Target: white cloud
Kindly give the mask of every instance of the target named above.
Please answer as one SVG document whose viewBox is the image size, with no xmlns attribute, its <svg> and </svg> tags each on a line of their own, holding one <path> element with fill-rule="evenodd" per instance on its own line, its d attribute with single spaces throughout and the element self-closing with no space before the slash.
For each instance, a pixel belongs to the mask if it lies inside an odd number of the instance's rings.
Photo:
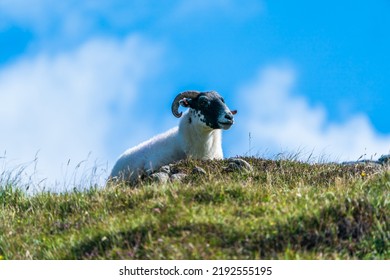
<svg viewBox="0 0 390 280">
<path fill-rule="evenodd" d="M 193 0 L 189 1 L 173 0 L 161 3 L 151 0 L 135 0 L 131 1 L 115 0 L 103 0 L 99 1 L 91 0 L 78 1 L 74 0 L 63 1 L 41 0 L 35 0 L 33 6 L 28 0 L 1 0 L 0 5 L 0 25 L 20 25 L 37 34 L 42 38 L 58 38 L 54 43 L 59 44 L 57 40 L 62 39 L 61 44 L 79 40 L 88 35 L 95 32 L 101 32 L 105 28 L 118 31 L 129 30 L 136 22 L 142 25 L 151 20 L 159 25 L 169 22 L 173 27 L 177 26 L 178 22 L 182 23 L 183 19 L 188 19 L 188 23 L 202 23 L 208 15 L 214 18 L 218 16 L 227 16 L 231 19 L 241 19 L 256 15 L 263 10 L 263 2 L 256 0 L 246 1 L 244 5 L 242 1 L 232 0 Z M 47 45 L 54 42 L 48 40 L 43 43 Z"/>
<path fill-rule="evenodd" d="M 38 167 L 41 177 L 46 177 L 50 181 L 63 179 L 64 169 L 69 159 L 71 160 L 70 170 L 78 163 L 87 158 L 88 153 L 92 152 L 92 158 L 98 158 L 103 161 L 112 161 L 118 154 L 111 154 L 112 148 L 107 146 L 110 142 L 111 135 L 120 136 L 115 130 L 121 127 L 119 120 L 133 116 L 130 112 L 143 84 L 155 74 L 158 68 L 161 48 L 136 36 L 130 36 L 122 40 L 108 38 L 92 39 L 74 50 L 53 55 L 43 53 L 31 58 L 26 57 L 0 70 L 0 100 L 1 104 L 0 117 L 1 135 L 0 140 L 0 151 L 7 151 L 7 159 L 12 165 L 32 160 L 38 150 Z M 125 125 L 129 131 L 137 130 L 138 134 L 135 138 L 142 137 L 144 131 L 134 122 Z M 120 139 L 116 143 L 122 143 Z"/>
<path fill-rule="evenodd" d="M 242 147 L 248 147 L 244 152 L 249 151 L 248 134 L 251 133 L 251 154 L 270 152 L 274 154 L 281 152 L 295 153 L 304 150 L 308 155 L 314 150 L 314 155 L 332 160 L 356 160 L 363 155 L 367 158 L 376 157 L 390 152 L 390 135 L 378 135 L 365 115 L 356 115 L 351 117 L 343 123 L 331 123 L 327 118 L 327 112 L 322 106 L 312 107 L 306 99 L 294 93 L 294 85 L 296 81 L 296 72 L 291 66 L 281 65 L 267 67 L 261 70 L 256 78 L 250 83 L 239 90 L 242 117 L 241 121 Z"/>
<path fill-rule="evenodd" d="M 129 32 L 129 28 L 133 23 L 146 18 L 158 10 L 154 9 L 150 4 L 142 1 L 102 0 L 103 1 L 87 0 L 82 1 L 72 0 L 66 1 L 36 0 L 33 4 L 29 1 L 23 0 L 2 0 L 0 3 L 0 31 L 2 26 L 20 26 L 34 33 L 42 41 L 40 47 L 46 47 L 54 44 L 56 46 L 77 44 L 85 38 L 92 35 L 99 34 L 107 27 L 109 31 L 113 28 L 123 34 L 123 32 Z"/>
</svg>

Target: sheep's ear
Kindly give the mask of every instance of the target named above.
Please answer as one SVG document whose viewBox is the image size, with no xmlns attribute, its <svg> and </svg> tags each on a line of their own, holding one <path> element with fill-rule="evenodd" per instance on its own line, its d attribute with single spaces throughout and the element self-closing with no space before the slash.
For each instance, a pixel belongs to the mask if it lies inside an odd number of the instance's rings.
<svg viewBox="0 0 390 280">
<path fill-rule="evenodd" d="M 180 100 L 179 104 L 184 107 L 188 107 L 191 105 L 189 103 L 190 99 L 186 98 L 182 98 L 184 99 Z"/>
</svg>

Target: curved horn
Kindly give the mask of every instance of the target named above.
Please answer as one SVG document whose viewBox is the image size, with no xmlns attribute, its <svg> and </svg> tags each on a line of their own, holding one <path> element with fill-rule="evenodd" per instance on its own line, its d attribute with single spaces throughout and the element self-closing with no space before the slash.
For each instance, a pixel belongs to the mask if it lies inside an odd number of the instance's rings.
<svg viewBox="0 0 390 280">
<path fill-rule="evenodd" d="M 178 118 L 179 118 L 182 116 L 182 112 L 178 112 L 179 105 L 179 101 L 183 99 L 184 98 L 195 98 L 201 93 L 198 91 L 186 91 L 177 95 L 172 103 L 171 109 L 174 116 Z"/>
</svg>

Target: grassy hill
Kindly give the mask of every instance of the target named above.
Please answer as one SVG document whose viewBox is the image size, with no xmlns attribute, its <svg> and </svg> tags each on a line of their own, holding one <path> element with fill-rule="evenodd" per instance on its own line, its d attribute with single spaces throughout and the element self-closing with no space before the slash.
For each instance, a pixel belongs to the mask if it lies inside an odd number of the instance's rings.
<svg viewBox="0 0 390 280">
<path fill-rule="evenodd" d="M 390 173 L 383 168 L 361 164 L 344 166 L 335 164 L 310 164 L 287 160 L 265 160 L 254 158 L 244 158 L 253 166 L 253 172 L 227 171 L 228 161 L 183 161 L 174 166 L 175 171 L 189 174 L 184 181 L 160 185 L 146 182 L 135 188 L 120 184 L 101 188 L 57 194 L 44 192 L 30 196 L 15 185 L 0 185 L 0 259 L 390 259 Z M 202 167 L 207 174 L 190 172 L 196 166 Z"/>
</svg>

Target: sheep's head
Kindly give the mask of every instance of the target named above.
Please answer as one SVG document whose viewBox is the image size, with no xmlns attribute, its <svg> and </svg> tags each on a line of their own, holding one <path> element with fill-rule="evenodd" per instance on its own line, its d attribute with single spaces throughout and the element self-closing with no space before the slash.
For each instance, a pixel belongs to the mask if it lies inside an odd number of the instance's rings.
<svg viewBox="0 0 390 280">
<path fill-rule="evenodd" d="M 198 121 L 202 124 L 212 129 L 229 129 L 233 125 L 234 121 L 233 115 L 238 112 L 235 110 L 231 111 L 226 105 L 223 98 L 215 91 L 202 92 L 194 91 L 187 91 L 177 95 L 172 104 L 172 111 L 173 115 L 179 118 L 182 116 L 182 112 L 178 112 L 179 105 L 191 108 L 193 113 L 194 121 Z M 190 123 L 192 120 L 190 116 Z"/>
</svg>

